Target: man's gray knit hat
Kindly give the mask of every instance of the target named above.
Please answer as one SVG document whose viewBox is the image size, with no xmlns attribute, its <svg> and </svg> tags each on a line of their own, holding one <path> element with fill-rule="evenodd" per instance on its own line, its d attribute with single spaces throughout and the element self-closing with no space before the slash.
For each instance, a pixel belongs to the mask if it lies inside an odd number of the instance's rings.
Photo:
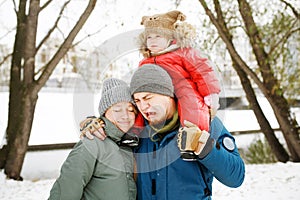
<svg viewBox="0 0 300 200">
<path fill-rule="evenodd" d="M 107 79 L 103 82 L 101 100 L 100 98 L 99 108 L 98 108 L 100 116 L 102 116 L 106 111 L 109 108 L 113 105 L 117 103 L 124 102 L 129 102 L 134 103 L 131 97 L 130 91 L 129 87 L 126 82 L 119 79 L 114 78 L 111 78 Z"/>
<path fill-rule="evenodd" d="M 167 96 L 174 97 L 174 89 L 171 78 L 167 72 L 159 66 L 158 65 L 150 64 L 146 64 L 141 66 L 140 67 L 134 74 L 133 74 L 130 85 L 130 89 L 132 96 L 134 93 L 141 92 L 148 92 L 165 95 Z"/>
</svg>

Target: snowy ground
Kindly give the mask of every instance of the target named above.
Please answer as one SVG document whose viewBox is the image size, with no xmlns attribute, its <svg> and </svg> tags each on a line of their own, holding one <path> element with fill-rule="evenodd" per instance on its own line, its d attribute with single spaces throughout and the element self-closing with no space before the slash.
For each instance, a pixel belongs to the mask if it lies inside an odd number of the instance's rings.
<svg viewBox="0 0 300 200">
<path fill-rule="evenodd" d="M 29 144 L 45 144 L 71 142 L 78 142 L 78 124 L 80 120 L 89 115 L 97 115 L 98 96 L 96 95 L 65 93 L 50 93 L 42 92 L 39 96 L 33 127 Z M 246 179 L 241 188 L 233 189 L 224 186 L 215 180 L 213 184 L 213 199 L 229 200 L 251 200 L 270 199 L 274 200 L 289 199 L 295 200 L 300 198 L 300 164 L 290 163 L 285 164 L 279 163 L 267 165 L 246 165 Z M 57 151 L 30 152 L 26 154 L 25 160 L 21 174 L 25 180 L 21 182 L 10 180 L 6 180 L 4 173 L 0 170 L 0 199 L 25 200 L 36 200 L 47 199 L 49 192 L 55 179 L 59 174 L 59 168 L 71 150 L 61 150 Z M 221 110 L 217 113 L 229 131 L 238 131 L 260 129 L 252 111 L 246 110 Z M 2 140 L 7 124 L 8 93 L 0 92 L 0 148 L 4 141 Z M 247 147 L 253 140 L 257 136 L 249 135 L 238 135 L 235 136 L 238 147 L 243 148 Z M 265 100 L 261 99 L 262 106 L 268 113 L 267 115 L 273 128 L 278 128 L 278 125 Z M 294 109 L 297 119 L 300 119 L 300 108 Z"/>
<path fill-rule="evenodd" d="M 300 169 L 300 164 L 290 163 L 285 164 L 280 163 L 265 165 L 246 165 L 246 177 L 242 186 L 238 188 L 234 189 L 229 188 L 221 184 L 216 179 L 213 184 L 213 199 L 218 200 L 261 200 L 265 199 L 280 200 L 286 199 L 293 200 L 298 200 L 300 196 L 300 177 L 299 173 Z M 0 199 L 6 200 L 10 199 L 17 200 L 38 200 L 47 199 L 50 190 L 55 179 L 27 180 L 21 182 L 10 180 L 6 180 L 4 175 L 1 171 L 0 176 Z"/>
<path fill-rule="evenodd" d="M 289 163 L 285 164 L 281 163 L 275 163 L 277 164 L 259 165 L 246 165 L 246 173 L 245 180 L 242 186 L 238 188 L 234 189 L 229 188 L 221 184 L 217 181 L 214 181 L 213 186 L 213 199 L 227 200 L 261 200 L 265 199 L 280 200 L 286 199 L 293 200 L 300 200 L 300 177 L 299 173 L 300 169 L 300 163 Z"/>
</svg>

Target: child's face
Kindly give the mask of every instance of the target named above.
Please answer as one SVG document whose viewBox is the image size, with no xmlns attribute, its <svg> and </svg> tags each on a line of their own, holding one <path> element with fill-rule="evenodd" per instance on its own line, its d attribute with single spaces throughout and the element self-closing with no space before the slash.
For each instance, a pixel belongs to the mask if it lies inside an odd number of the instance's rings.
<svg viewBox="0 0 300 200">
<path fill-rule="evenodd" d="M 153 53 L 157 53 L 167 48 L 169 44 L 169 40 L 161 35 L 156 33 L 149 33 L 146 39 L 147 44 L 147 48 Z"/>
</svg>

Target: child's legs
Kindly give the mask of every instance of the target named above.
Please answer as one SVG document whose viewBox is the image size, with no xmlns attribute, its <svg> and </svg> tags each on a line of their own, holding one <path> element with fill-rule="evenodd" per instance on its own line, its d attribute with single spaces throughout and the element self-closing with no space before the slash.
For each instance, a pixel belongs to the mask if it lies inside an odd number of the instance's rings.
<svg viewBox="0 0 300 200">
<path fill-rule="evenodd" d="M 199 99 L 196 95 L 194 95 L 188 94 L 190 95 L 185 95 L 178 98 L 178 110 L 180 118 L 181 123 L 183 126 L 183 120 L 187 120 L 195 124 L 202 130 L 210 131 L 209 130 L 210 120 L 210 116 L 209 109 L 206 104 L 204 104 L 203 100 Z"/>
</svg>

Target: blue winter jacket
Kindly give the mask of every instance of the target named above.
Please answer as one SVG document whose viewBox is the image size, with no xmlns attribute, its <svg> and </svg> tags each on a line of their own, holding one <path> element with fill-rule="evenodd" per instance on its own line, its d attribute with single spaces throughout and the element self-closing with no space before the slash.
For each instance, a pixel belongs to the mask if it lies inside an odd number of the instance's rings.
<svg viewBox="0 0 300 200">
<path fill-rule="evenodd" d="M 135 154 L 137 162 L 138 178 L 137 177 L 138 193 L 138 200 L 181 200 L 185 199 L 190 200 L 211 199 L 213 178 L 230 187 L 238 187 L 243 183 L 245 172 L 244 163 L 239 154 L 232 135 L 226 129 L 219 119 L 215 117 L 210 126 L 211 137 L 218 137 L 212 151 L 205 157 L 196 161 L 183 161 L 180 157 L 180 152 L 177 146 L 177 137 L 178 129 L 169 133 L 160 141 L 154 142 L 150 140 L 149 135 L 154 133 L 150 126 L 146 127 L 141 134 L 141 143 Z M 227 143 L 224 143 L 224 138 L 226 138 Z"/>
</svg>

